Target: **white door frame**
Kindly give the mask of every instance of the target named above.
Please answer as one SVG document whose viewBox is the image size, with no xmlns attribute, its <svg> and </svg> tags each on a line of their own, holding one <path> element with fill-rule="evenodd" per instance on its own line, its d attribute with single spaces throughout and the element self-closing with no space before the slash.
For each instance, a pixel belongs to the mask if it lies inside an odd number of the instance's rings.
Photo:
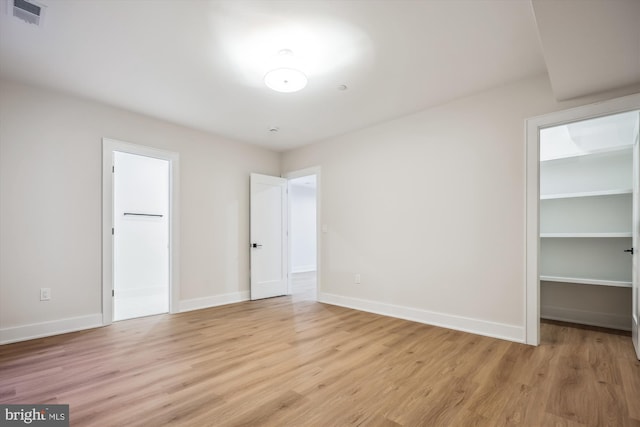
<svg viewBox="0 0 640 427">
<path fill-rule="evenodd" d="M 539 240 L 539 141 L 540 129 L 561 125 L 572 122 L 640 109 L 640 93 L 623 97 L 531 118 L 526 120 L 526 206 L 525 289 L 524 295 L 525 315 L 525 343 L 537 346 L 540 342 L 540 315 L 539 250 L 540 245 Z"/>
<path fill-rule="evenodd" d="M 113 300 L 112 296 L 113 284 L 113 254 L 114 250 L 112 228 L 114 223 L 113 212 L 114 195 L 113 186 L 113 152 L 115 151 L 165 160 L 169 162 L 169 281 L 169 313 L 175 313 L 179 311 L 180 286 L 179 279 L 179 153 L 133 144 L 103 137 L 102 174 L 102 309 L 103 325 L 108 325 L 112 323 L 113 315 Z"/>
<path fill-rule="evenodd" d="M 299 170 L 288 172 L 282 176 L 289 181 L 296 178 L 315 175 L 316 179 L 316 292 L 315 299 L 319 300 L 321 285 L 321 237 L 322 233 L 321 208 L 321 166 L 315 166 Z M 289 255 L 288 268 L 288 294 L 292 294 L 291 284 L 292 266 L 291 261 L 292 257 Z M 291 232 L 291 221 L 288 221 L 288 253 L 291 254 L 292 239 Z M 288 210 L 289 218 L 291 218 L 291 196 L 288 199 Z M 288 186 L 290 189 L 290 182 Z"/>
</svg>

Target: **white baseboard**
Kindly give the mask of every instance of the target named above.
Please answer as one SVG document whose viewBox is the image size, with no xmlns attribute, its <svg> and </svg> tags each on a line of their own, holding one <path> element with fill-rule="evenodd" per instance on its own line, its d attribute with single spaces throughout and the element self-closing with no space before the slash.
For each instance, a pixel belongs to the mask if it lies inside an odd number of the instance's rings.
<svg viewBox="0 0 640 427">
<path fill-rule="evenodd" d="M 511 325 L 429 311 L 425 310 L 361 299 L 325 293 L 321 293 L 317 296 L 319 302 L 335 305 L 417 322 L 501 339 L 521 343 L 525 343 L 525 330 L 524 326 Z"/>
<path fill-rule="evenodd" d="M 311 272 L 316 271 L 316 265 L 306 265 L 302 266 L 298 266 L 292 267 L 292 273 L 298 273 Z"/>
<path fill-rule="evenodd" d="M 0 329 L 0 345 L 72 332 L 99 327 L 103 326 L 103 318 L 101 313 L 92 315 L 26 325 Z M 234 303 L 245 301 L 249 300 L 249 291 L 243 291 L 213 296 L 179 301 L 180 312 L 184 312 Z"/>
<path fill-rule="evenodd" d="M 241 292 L 236 292 L 212 296 L 185 300 L 181 300 L 179 304 L 179 312 L 185 312 L 234 303 L 236 303 L 249 300 L 250 295 L 249 291 L 239 291 Z"/>
<path fill-rule="evenodd" d="M 321 293 L 317 296 L 319 302 L 418 322 L 517 342 L 524 342 L 524 327 L 504 324 L 428 311 L 424 310 L 325 293 Z M 80 317 L 0 329 L 0 344 L 5 344 L 83 330 L 102 326 L 102 313 Z M 249 291 L 237 292 L 179 301 L 180 312 L 196 310 L 245 301 L 249 300 Z M 604 322 L 595 326 L 602 326 L 620 328 L 619 321 L 613 326 Z M 558 318 L 557 320 L 573 321 L 565 318 Z"/>
<path fill-rule="evenodd" d="M 103 326 L 102 321 L 102 313 L 96 314 L 45 322 L 0 329 L 0 344 L 5 344 L 45 337 L 99 327 Z"/>
<path fill-rule="evenodd" d="M 583 324 L 593 326 L 630 331 L 631 329 L 631 316 L 627 316 L 610 313 L 587 311 L 566 308 L 554 306 L 540 306 L 541 318 L 560 321 Z"/>
</svg>

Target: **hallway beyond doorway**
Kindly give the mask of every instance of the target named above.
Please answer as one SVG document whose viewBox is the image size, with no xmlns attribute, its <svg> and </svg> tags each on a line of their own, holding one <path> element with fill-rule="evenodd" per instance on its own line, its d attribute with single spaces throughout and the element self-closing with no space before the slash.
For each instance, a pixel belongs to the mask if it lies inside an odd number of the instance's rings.
<svg viewBox="0 0 640 427">
<path fill-rule="evenodd" d="M 291 277 L 291 293 L 294 301 L 309 300 L 316 300 L 316 292 L 317 276 L 316 271 L 306 271 L 308 272 L 293 273 Z"/>
</svg>

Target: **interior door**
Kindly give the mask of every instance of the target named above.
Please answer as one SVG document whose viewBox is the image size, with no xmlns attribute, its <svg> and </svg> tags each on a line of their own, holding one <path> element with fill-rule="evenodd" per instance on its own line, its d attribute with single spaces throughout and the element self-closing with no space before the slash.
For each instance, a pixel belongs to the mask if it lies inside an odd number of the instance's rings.
<svg viewBox="0 0 640 427">
<path fill-rule="evenodd" d="M 250 231 L 251 273 L 250 296 L 251 300 L 273 297 L 287 294 L 288 283 L 287 264 L 287 180 L 283 178 L 257 174 L 251 174 L 250 185 Z"/>
<path fill-rule="evenodd" d="M 639 136 L 637 133 L 633 149 L 633 208 L 632 243 L 633 251 L 632 253 L 633 259 L 632 263 L 633 267 L 632 280 L 632 338 L 638 359 L 640 359 L 640 330 L 639 326 L 640 320 L 640 267 L 638 259 L 640 255 L 640 235 L 639 237 L 640 229 L 640 147 Z"/>
<path fill-rule="evenodd" d="M 113 258 L 113 321 L 169 312 L 169 161 L 125 152 L 114 151 L 113 188 L 114 229 L 113 240 L 114 249 Z"/>
</svg>

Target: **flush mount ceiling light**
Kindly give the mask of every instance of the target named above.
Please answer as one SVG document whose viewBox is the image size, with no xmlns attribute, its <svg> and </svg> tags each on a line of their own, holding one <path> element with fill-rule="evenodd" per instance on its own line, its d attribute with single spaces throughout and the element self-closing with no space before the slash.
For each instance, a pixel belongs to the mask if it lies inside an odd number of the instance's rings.
<svg viewBox="0 0 640 427">
<path fill-rule="evenodd" d="M 267 87 L 273 90 L 280 92 L 289 93 L 298 91 L 304 88 L 307 84 L 307 78 L 304 73 L 296 69 L 288 68 L 280 68 L 269 71 L 264 77 L 264 81 Z"/>
<path fill-rule="evenodd" d="M 292 51 L 288 49 L 281 49 L 278 53 L 272 60 L 272 69 L 265 74 L 264 79 L 266 86 L 275 91 L 286 93 L 296 92 L 304 88 L 307 84 L 307 78 L 305 74 L 297 68 L 298 62 L 294 56 Z"/>
</svg>

